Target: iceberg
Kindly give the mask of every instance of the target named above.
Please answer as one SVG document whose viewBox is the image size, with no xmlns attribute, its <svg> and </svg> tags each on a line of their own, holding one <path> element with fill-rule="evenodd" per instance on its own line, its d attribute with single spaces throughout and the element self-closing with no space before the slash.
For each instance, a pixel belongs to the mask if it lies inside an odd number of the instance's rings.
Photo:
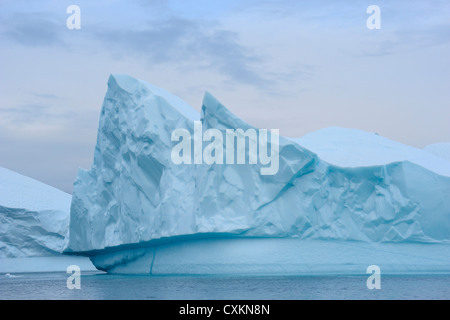
<svg viewBox="0 0 450 320">
<path fill-rule="evenodd" d="M 364 273 L 369 265 L 377 264 L 385 271 L 393 273 L 418 272 L 450 272 L 450 163 L 425 151 L 395 142 L 375 134 L 353 129 L 329 128 L 298 138 L 279 137 L 269 142 L 278 155 L 278 171 L 272 175 L 260 174 L 266 163 L 246 161 L 240 164 L 214 163 L 174 163 L 171 156 L 175 144 L 172 133 L 180 128 L 189 133 L 189 146 L 195 146 L 195 123 L 201 121 L 203 133 L 213 129 L 225 136 L 227 131 L 240 129 L 244 133 L 256 129 L 232 113 L 209 93 L 205 94 L 200 114 L 178 97 L 143 81 L 124 75 L 111 75 L 101 113 L 93 164 L 90 170 L 79 170 L 71 204 L 69 242 L 65 253 L 88 256 L 98 269 L 113 273 L 140 274 L 263 274 Z M 252 155 L 246 150 L 245 158 L 250 159 Z M 237 153 L 239 148 L 235 143 L 233 152 Z"/>
<path fill-rule="evenodd" d="M 450 161 L 450 143 L 438 143 L 430 145 L 429 145 L 424 148 L 424 150 L 429 152 L 440 158 Z"/>
<path fill-rule="evenodd" d="M 62 254 L 68 243 L 68 237 L 70 214 L 71 195 L 52 187 L 4 168 L 0 168 L 0 273 L 15 272 L 65 271 L 70 264 L 77 264 L 85 270 L 96 270 L 88 259 L 66 256 Z"/>
<path fill-rule="evenodd" d="M 0 168 L 0 258 L 18 258 L 53 255 L 62 252 L 67 243 L 68 235 L 69 215 L 71 199 L 70 195 L 47 185 L 9 170 L 4 168 Z"/>
</svg>

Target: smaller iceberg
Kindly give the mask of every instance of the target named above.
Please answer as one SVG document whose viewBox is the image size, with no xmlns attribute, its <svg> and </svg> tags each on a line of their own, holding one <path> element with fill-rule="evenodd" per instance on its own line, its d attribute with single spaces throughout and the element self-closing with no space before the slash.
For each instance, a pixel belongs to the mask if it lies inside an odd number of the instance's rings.
<svg viewBox="0 0 450 320">
<path fill-rule="evenodd" d="M 84 270 L 96 270 L 88 259 L 84 258 L 67 256 L 62 254 L 68 242 L 68 238 L 71 195 L 52 187 L 4 168 L 0 168 L 0 273 L 23 272 L 65 271 L 68 266 L 74 263 Z"/>
</svg>

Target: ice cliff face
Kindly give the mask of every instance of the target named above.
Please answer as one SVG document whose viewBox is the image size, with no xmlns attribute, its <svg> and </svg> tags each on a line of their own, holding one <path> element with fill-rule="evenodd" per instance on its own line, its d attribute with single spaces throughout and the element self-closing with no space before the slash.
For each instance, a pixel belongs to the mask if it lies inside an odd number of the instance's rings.
<svg viewBox="0 0 450 320">
<path fill-rule="evenodd" d="M 310 240 L 354 240 L 366 243 L 390 242 L 397 243 L 450 243 L 450 164 L 424 151 L 405 146 L 373 134 L 345 129 L 333 128 L 299 139 L 279 138 L 279 169 L 277 175 L 260 175 L 261 164 L 228 165 L 224 164 L 173 164 L 170 153 L 176 143 L 170 139 L 174 129 L 185 128 L 194 136 L 193 121 L 201 119 L 204 131 L 211 128 L 221 130 L 254 128 L 233 114 L 209 94 L 205 94 L 201 114 L 176 97 L 144 82 L 124 75 L 110 76 L 107 92 L 102 109 L 93 166 L 89 171 L 80 170 L 75 182 L 71 211 L 69 251 L 93 256 L 108 252 L 124 250 L 129 253 L 114 258 L 115 264 L 135 260 L 146 253 L 136 253 L 133 249 L 163 243 L 171 243 L 171 239 L 220 238 L 286 238 Z M 108 263 L 96 261 L 106 270 Z"/>
<path fill-rule="evenodd" d="M 69 216 L 71 195 L 32 179 L 0 167 L 0 258 L 17 258 L 50 256 L 60 254 L 67 245 L 68 239 Z"/>
</svg>

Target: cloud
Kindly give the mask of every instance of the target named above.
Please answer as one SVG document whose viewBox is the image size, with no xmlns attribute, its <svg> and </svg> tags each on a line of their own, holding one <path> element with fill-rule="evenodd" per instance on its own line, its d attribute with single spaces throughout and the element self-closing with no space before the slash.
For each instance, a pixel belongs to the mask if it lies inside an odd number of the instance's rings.
<svg viewBox="0 0 450 320">
<path fill-rule="evenodd" d="M 47 94 L 31 92 L 30 93 L 33 97 L 48 100 L 55 100 L 60 99 L 57 95 L 53 94 Z"/>
<path fill-rule="evenodd" d="M 13 108 L 4 108 L 0 109 L 0 115 L 3 120 L 8 120 L 15 123 L 29 123 L 40 119 L 47 118 L 51 118 L 55 116 L 52 113 L 48 111 L 48 107 L 43 105 L 37 104 L 22 104 L 24 105 L 17 106 Z"/>
<path fill-rule="evenodd" d="M 22 12 L 11 13 L 0 19 L 0 36 L 16 43 L 29 47 L 39 47 L 70 46 L 72 51 L 84 52 L 88 51 L 107 52 L 114 58 L 135 58 L 142 59 L 152 65 L 160 65 L 169 64 L 184 73 L 191 71 L 207 71 L 228 82 L 248 85 L 265 90 L 284 84 L 282 80 L 289 76 L 283 72 L 268 68 L 271 62 L 265 53 L 242 43 L 239 30 L 232 31 L 225 28 L 216 20 L 189 17 L 168 6 L 167 2 L 158 0 L 148 1 L 135 0 L 136 7 L 130 6 L 126 8 L 118 7 L 111 9 L 109 22 L 102 21 L 101 14 L 97 20 L 90 18 L 96 9 L 82 7 L 86 15 L 83 32 L 66 32 L 65 21 L 65 12 Z M 126 10 L 125 20 L 120 20 L 119 9 Z M 136 13 L 136 20 L 130 21 L 130 13 Z M 77 46 L 72 45 L 74 41 L 79 41 Z M 148 17 L 143 12 L 148 13 Z"/>
<path fill-rule="evenodd" d="M 65 139 L 54 140 L 49 138 L 44 139 L 34 134 L 30 134 L 25 137 L 14 134 L 6 128 L 0 126 L 0 166 L 15 171 L 53 186 L 69 193 L 72 193 L 72 185 L 77 173 L 77 170 L 79 166 L 86 168 L 90 167 L 92 160 L 92 151 L 94 148 L 91 141 L 79 139 L 75 141 L 69 141 Z"/>
<path fill-rule="evenodd" d="M 138 55 L 147 59 L 150 63 L 159 64 L 168 63 L 190 68 L 209 69 L 218 71 L 233 81 L 258 86 L 268 86 L 274 82 L 260 72 L 255 71 L 254 64 L 263 62 L 264 58 L 241 44 L 237 33 L 219 28 L 217 23 L 187 19 L 178 17 L 171 17 L 164 20 L 148 22 L 142 30 L 124 29 L 104 29 L 94 33 L 95 40 L 103 45 L 123 55 Z"/>
<path fill-rule="evenodd" d="M 70 193 L 72 189 L 72 184 L 76 175 L 78 167 L 88 168 L 91 164 L 98 120 L 98 111 L 86 112 L 70 110 L 63 110 L 51 105 L 36 103 L 27 103 L 8 108 L 0 108 L 0 166 L 19 172 Z"/>
<path fill-rule="evenodd" d="M 0 34 L 10 40 L 25 46 L 36 47 L 45 47 L 64 44 L 62 31 L 64 30 L 64 26 L 61 22 L 56 20 L 51 14 L 35 12 L 33 13 L 15 13 L 5 18 L 0 19 Z"/>
<path fill-rule="evenodd" d="M 32 103 L 25 103 L 5 108 L 0 108 L 0 125 L 5 130 L 9 130 L 10 133 L 22 138 L 26 139 L 31 137 L 36 140 L 46 141 L 50 138 L 52 141 L 61 140 L 75 140 L 80 137 L 80 132 L 86 130 L 90 133 L 95 132 L 98 116 L 98 112 L 93 110 L 91 111 L 80 111 L 64 107 L 56 103 L 52 103 L 46 104 L 38 102 Z M 72 134 L 77 131 L 77 135 Z"/>
</svg>

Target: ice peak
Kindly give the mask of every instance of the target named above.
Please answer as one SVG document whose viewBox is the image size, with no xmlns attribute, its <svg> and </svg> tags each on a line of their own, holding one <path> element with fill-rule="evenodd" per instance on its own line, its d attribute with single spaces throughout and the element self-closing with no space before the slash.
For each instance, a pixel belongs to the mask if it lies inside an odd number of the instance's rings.
<svg viewBox="0 0 450 320">
<path fill-rule="evenodd" d="M 140 84 L 140 81 L 137 79 L 125 74 L 111 74 L 108 80 L 108 87 L 114 90 L 119 89 L 121 89 L 128 92 L 132 94 Z"/>
<path fill-rule="evenodd" d="M 204 96 L 202 104 L 202 118 L 206 123 L 210 127 L 222 130 L 229 129 L 235 129 L 239 128 L 245 130 L 250 128 L 255 128 L 234 114 L 217 99 L 213 95 L 207 91 Z"/>
</svg>

